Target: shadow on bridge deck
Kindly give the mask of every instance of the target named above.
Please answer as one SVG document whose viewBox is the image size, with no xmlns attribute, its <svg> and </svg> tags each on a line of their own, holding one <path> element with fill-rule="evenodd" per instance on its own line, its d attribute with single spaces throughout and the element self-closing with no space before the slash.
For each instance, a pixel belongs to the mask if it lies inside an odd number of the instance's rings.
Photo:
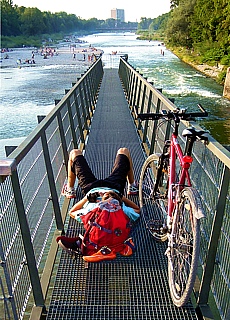
<svg viewBox="0 0 230 320">
<path fill-rule="evenodd" d="M 112 320 L 145 319 L 198 319 L 191 302 L 186 308 L 177 309 L 171 301 L 167 279 L 167 259 L 165 255 L 166 245 L 155 242 L 147 232 L 141 218 L 140 218 L 135 227 L 132 235 L 138 251 L 132 256 L 127 258 L 118 255 L 115 261 L 91 264 L 86 269 L 81 258 L 74 260 L 64 252 L 62 252 L 53 293 L 48 312 L 47 319 L 108 319 Z M 107 175 L 111 170 L 117 149 L 124 146 L 130 149 L 133 160 L 136 180 L 138 180 L 141 167 L 145 158 L 138 135 L 129 110 L 118 74 L 118 69 L 105 69 L 104 75 L 95 112 L 93 118 L 86 149 L 85 155 L 94 172 L 99 178 Z M 78 235 L 82 228 L 77 222 L 70 218 L 67 230 L 67 235 L 72 236 Z M 138 201 L 138 197 L 132 197 L 133 201 Z"/>
</svg>

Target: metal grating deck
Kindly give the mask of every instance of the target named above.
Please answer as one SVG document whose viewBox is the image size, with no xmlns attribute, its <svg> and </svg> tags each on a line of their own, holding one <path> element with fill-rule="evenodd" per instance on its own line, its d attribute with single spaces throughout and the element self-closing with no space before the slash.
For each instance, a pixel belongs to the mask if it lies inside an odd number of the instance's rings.
<svg viewBox="0 0 230 320">
<path fill-rule="evenodd" d="M 123 257 L 118 255 L 116 260 L 93 264 L 88 264 L 88 268 L 84 269 L 84 264 L 82 259 L 73 260 L 67 253 L 62 252 L 61 259 L 58 269 L 52 297 L 48 312 L 47 319 L 78 319 L 97 320 L 108 319 L 112 320 L 129 319 L 141 320 L 154 319 L 198 319 L 191 303 L 185 308 L 179 309 L 172 304 L 168 287 L 167 276 L 167 260 L 165 256 L 166 244 L 156 243 L 147 232 L 141 219 L 139 219 L 134 228 L 132 234 L 137 250 L 132 257 Z M 87 145 L 85 155 L 95 174 L 99 177 L 105 177 L 110 172 L 118 148 L 124 146 L 130 149 L 133 160 L 135 175 L 137 181 L 144 159 L 144 155 L 123 91 L 116 69 L 105 69 L 104 75 Z M 77 222 L 70 218 L 66 235 L 75 236 L 81 231 L 81 227 Z M 137 201 L 139 197 L 133 197 L 132 200 Z"/>
</svg>

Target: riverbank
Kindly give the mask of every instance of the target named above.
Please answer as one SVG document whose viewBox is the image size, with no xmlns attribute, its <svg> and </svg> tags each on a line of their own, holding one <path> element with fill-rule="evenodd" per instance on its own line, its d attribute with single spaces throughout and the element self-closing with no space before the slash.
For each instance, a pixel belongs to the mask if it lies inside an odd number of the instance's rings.
<svg viewBox="0 0 230 320">
<path fill-rule="evenodd" d="M 200 63 L 200 59 L 199 55 L 195 52 L 186 48 L 180 47 L 177 48 L 173 47 L 167 47 L 172 53 L 176 55 L 179 59 L 192 67 L 208 77 L 212 78 L 213 79 L 218 83 L 222 85 L 224 85 L 224 83 L 226 75 L 227 66 L 221 65 L 217 62 L 216 65 L 212 65 L 205 63 Z"/>
<path fill-rule="evenodd" d="M 86 64 L 90 64 L 95 61 L 95 58 L 103 53 L 103 51 L 93 47 L 89 47 L 88 44 L 83 47 L 62 46 L 54 47 L 48 47 L 44 49 L 30 48 L 18 48 L 10 49 L 9 51 L 1 53 L 1 68 L 11 68 L 15 67 L 22 68 L 26 67 L 43 66 L 47 66 L 56 64 L 67 65 Z"/>
<path fill-rule="evenodd" d="M 202 58 L 199 53 L 194 50 L 179 46 L 180 47 L 175 47 L 170 46 L 165 37 L 163 33 L 157 32 L 150 34 L 149 31 L 145 32 L 143 31 L 138 33 L 139 34 L 138 39 L 141 40 L 146 40 L 150 41 L 155 40 L 160 41 L 166 44 L 167 49 L 177 56 L 180 60 L 184 62 L 208 77 L 213 78 L 218 84 L 224 85 L 227 69 L 228 66 L 217 63 L 211 62 L 210 64 L 206 63 L 201 63 Z"/>
<path fill-rule="evenodd" d="M 211 66 L 207 64 L 198 64 L 189 60 L 188 58 L 177 53 L 172 50 L 169 51 L 171 51 L 181 60 L 206 76 L 213 79 L 218 83 L 223 86 L 223 95 L 226 99 L 230 100 L 230 77 L 228 73 L 227 75 L 227 70 L 228 70 L 227 66 L 221 65 L 217 62 L 216 66 Z"/>
<path fill-rule="evenodd" d="M 215 66 L 211 66 L 207 64 L 195 64 L 191 62 L 185 62 L 187 63 L 197 70 L 204 74 L 208 77 L 212 78 L 220 83 L 219 82 L 218 80 L 220 75 L 224 70 L 225 66 L 221 65 Z"/>
</svg>

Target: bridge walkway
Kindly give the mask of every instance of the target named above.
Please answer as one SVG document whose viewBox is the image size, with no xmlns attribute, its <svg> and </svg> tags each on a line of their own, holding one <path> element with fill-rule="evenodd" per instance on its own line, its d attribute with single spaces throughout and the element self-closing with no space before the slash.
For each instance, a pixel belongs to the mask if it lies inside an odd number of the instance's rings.
<svg viewBox="0 0 230 320">
<path fill-rule="evenodd" d="M 62 252 L 48 312 L 47 319 L 93 319 L 127 320 L 168 319 L 198 319 L 193 306 L 190 302 L 186 308 L 176 308 L 171 301 L 167 279 L 167 260 L 165 254 L 166 244 L 156 243 L 147 232 L 140 217 L 133 230 L 132 234 L 137 250 L 132 257 L 123 257 L 117 254 L 117 259 L 106 262 L 91 264 L 86 269 L 82 258 L 73 259 L 66 252 Z M 127 146 L 131 152 L 135 173 L 135 178 L 138 179 L 145 156 L 141 146 L 141 142 L 135 127 L 118 74 L 118 69 L 105 69 L 96 107 L 92 122 L 87 144 L 85 150 L 85 156 L 96 175 L 101 179 L 109 174 L 118 148 Z M 70 218 L 68 222 L 67 231 L 67 236 L 77 236 L 82 229 L 79 223 Z M 132 200 L 138 201 L 138 197 L 132 196 Z M 82 194 L 77 190 L 79 199 Z"/>
</svg>

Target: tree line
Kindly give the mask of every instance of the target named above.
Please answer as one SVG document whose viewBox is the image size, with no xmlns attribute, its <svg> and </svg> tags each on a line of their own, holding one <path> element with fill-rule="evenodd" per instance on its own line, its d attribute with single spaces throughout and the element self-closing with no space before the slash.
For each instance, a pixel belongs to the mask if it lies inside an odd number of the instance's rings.
<svg viewBox="0 0 230 320">
<path fill-rule="evenodd" d="M 12 0 L 0 0 L 1 4 L 1 32 L 2 36 L 35 36 L 44 34 L 65 33 L 75 32 L 79 30 L 82 31 L 94 31 L 98 29 L 119 28 L 135 28 L 138 24 L 135 22 L 130 22 L 126 23 L 113 19 L 99 20 L 95 18 L 85 20 L 80 18 L 74 14 L 68 14 L 65 12 L 52 13 L 48 11 L 43 12 L 36 8 L 26 7 L 14 5 Z"/>
</svg>

